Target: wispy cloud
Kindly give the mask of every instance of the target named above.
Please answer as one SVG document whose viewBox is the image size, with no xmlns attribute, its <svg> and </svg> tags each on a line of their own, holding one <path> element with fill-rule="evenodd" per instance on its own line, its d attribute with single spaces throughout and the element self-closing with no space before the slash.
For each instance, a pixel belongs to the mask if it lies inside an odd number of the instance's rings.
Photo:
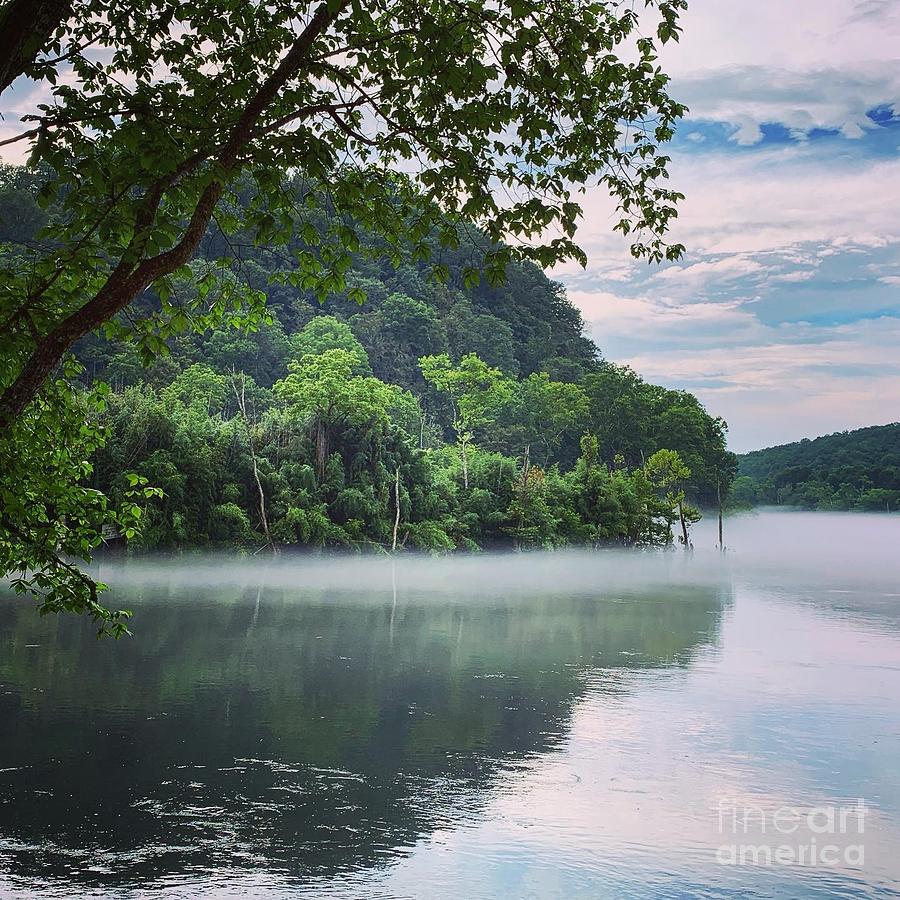
<svg viewBox="0 0 900 900">
<path fill-rule="evenodd" d="M 867 131 L 880 127 L 869 113 L 875 108 L 900 107 L 900 67 L 893 60 L 860 64 L 841 69 L 826 68 L 805 70 L 785 69 L 762 65 L 749 65 L 695 73 L 679 78 L 675 85 L 679 98 L 689 106 L 691 120 L 723 123 L 729 127 L 731 140 L 740 145 L 753 145 L 763 140 L 763 126 L 772 123 L 782 125 L 793 138 L 805 139 L 816 130 L 836 131 L 851 139 L 861 138 Z"/>
<path fill-rule="evenodd" d="M 900 361 L 895 350 L 900 342 L 900 318 L 880 318 L 829 328 L 817 328 L 804 324 L 776 327 L 745 327 L 746 343 L 732 340 L 725 346 L 659 348 L 626 358 L 626 362 L 648 377 L 670 383 L 675 382 L 696 392 L 713 409 L 727 408 L 734 449 L 745 450 L 832 431 L 896 421 L 900 407 Z"/>
</svg>

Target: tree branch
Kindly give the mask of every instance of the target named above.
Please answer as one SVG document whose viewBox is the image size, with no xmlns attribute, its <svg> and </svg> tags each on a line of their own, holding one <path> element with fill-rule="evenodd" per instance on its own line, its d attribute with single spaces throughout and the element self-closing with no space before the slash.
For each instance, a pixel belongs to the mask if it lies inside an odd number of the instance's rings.
<svg viewBox="0 0 900 900">
<path fill-rule="evenodd" d="M 91 300 L 57 324 L 38 344 L 15 380 L 0 397 L 0 436 L 4 433 L 21 414 L 73 343 L 108 320 L 126 306 L 153 282 L 175 270 L 187 262 L 200 242 L 228 181 L 235 175 L 241 150 L 252 140 L 259 119 L 287 82 L 301 70 L 315 42 L 346 8 L 350 0 L 342 0 L 336 5 L 322 2 L 284 57 L 244 108 L 215 161 L 220 174 L 203 189 L 181 239 L 171 248 L 133 266 L 135 251 L 142 251 L 165 191 L 178 175 L 173 173 L 157 181 L 136 214 L 134 238 L 105 283 Z"/>
</svg>

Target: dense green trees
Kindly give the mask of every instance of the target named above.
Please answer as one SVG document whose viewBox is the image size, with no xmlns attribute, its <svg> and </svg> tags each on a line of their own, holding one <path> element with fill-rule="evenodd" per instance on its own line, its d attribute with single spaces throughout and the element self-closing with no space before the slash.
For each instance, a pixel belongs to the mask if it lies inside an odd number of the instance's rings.
<svg viewBox="0 0 900 900">
<path fill-rule="evenodd" d="M 236 544 L 257 547 L 269 540 L 279 546 L 395 547 L 435 551 L 496 546 L 663 545 L 674 543 L 673 523 L 680 522 L 680 539 L 687 547 L 696 512 L 686 499 L 692 472 L 675 449 L 648 452 L 646 463 L 631 468 L 619 454 L 610 466 L 603 459 L 585 391 L 578 384 L 556 381 L 543 372 L 515 380 L 471 353 L 454 362 L 448 354 L 421 357 L 419 368 L 427 386 L 419 396 L 369 374 L 368 356 L 345 325 L 323 314 L 293 336 L 285 374 L 270 391 L 240 372 L 224 373 L 186 359 L 183 370 L 166 386 L 136 385 L 110 395 L 106 420 L 111 434 L 96 456 L 94 483 L 115 498 L 130 487 L 127 473 L 132 471 L 164 493 L 148 503 L 144 530 L 130 545 L 151 548 Z M 420 400 L 434 392 L 447 398 L 446 408 L 429 417 Z M 564 463 L 563 444 L 581 444 L 573 466 Z"/>
<path fill-rule="evenodd" d="M 835 434 L 752 452 L 739 457 L 738 476 L 734 483 L 732 501 L 737 506 L 782 505 L 813 509 L 840 510 L 897 511 L 900 507 L 900 423 Z"/>
<path fill-rule="evenodd" d="M 648 385 L 633 373 L 601 360 L 595 346 L 583 336 L 581 319 L 561 290 L 529 264 L 511 264 L 507 272 L 521 292 L 512 304 L 504 287 L 464 289 L 454 268 L 447 284 L 431 282 L 417 264 L 380 269 L 360 258 L 347 276 L 348 284 L 367 293 L 364 304 L 339 295 L 320 305 L 313 292 L 272 283 L 266 287 L 269 321 L 244 328 L 217 327 L 202 335 L 174 335 L 165 343 L 169 354 L 143 369 L 132 346 L 100 337 L 85 339 L 76 349 L 88 368 L 83 380 L 105 379 L 114 385 L 107 419 L 113 434 L 98 458 L 97 484 L 118 499 L 124 473 L 133 469 L 167 492 L 147 509 L 144 547 L 179 547 L 222 543 L 263 544 L 267 525 L 276 546 L 392 546 L 395 525 L 400 546 L 437 550 L 483 546 L 535 546 L 667 543 L 679 509 L 652 485 L 644 467 L 658 449 L 675 449 L 692 473 L 683 482 L 687 497 L 709 504 L 715 497 L 714 467 L 720 461 L 726 491 L 734 459 L 725 449 L 724 423 L 709 416 L 691 395 Z M 153 421 L 152 459 L 144 460 L 133 430 L 145 421 Z M 265 286 L 274 272 L 261 250 L 247 266 Z M 240 411 L 233 384 L 239 380 L 247 414 Z M 183 474 L 203 488 L 191 495 Z M 586 457 L 581 442 L 585 434 L 594 436 Z M 492 350 L 493 365 L 472 348 Z M 209 454 L 194 445 L 198 436 L 209 444 Z M 191 468 L 206 462 L 204 475 Z"/>
<path fill-rule="evenodd" d="M 160 345 L 160 355 L 146 354 L 146 335 L 133 332 L 124 343 L 121 327 L 86 338 L 75 347 L 84 369 L 58 384 L 77 411 L 71 426 L 86 444 L 59 437 L 61 445 L 87 457 L 66 486 L 68 508 L 97 501 L 93 530 L 123 535 L 132 550 L 199 546 L 403 548 L 442 552 L 457 549 L 578 545 L 665 545 L 675 542 L 674 522 L 686 547 L 695 513 L 690 501 L 710 503 L 719 477 L 726 491 L 735 463 L 725 449 L 725 423 L 709 416 L 693 396 L 644 383 L 635 373 L 604 361 L 582 333 L 582 321 L 563 293 L 530 264 L 509 264 L 510 279 L 522 291 L 513 305 L 502 288 L 465 288 L 454 268 L 446 285 L 429 281 L 423 268 L 411 262 L 381 271 L 361 257 L 347 275 L 348 293 L 320 304 L 313 291 L 277 283 L 272 263 L 262 250 L 252 251 L 244 276 L 258 280 L 267 310 L 264 320 L 232 312 L 221 323 L 196 334 L 171 333 Z M 85 548 L 58 531 L 47 532 L 45 561 Z M 237 282 L 231 278 L 209 288 L 215 304 L 229 304 Z M 163 301 L 149 296 L 145 301 L 148 320 Z M 366 302 L 353 304 L 349 291 L 365 289 Z M 493 365 L 471 347 L 490 353 Z M 142 509 L 134 501 L 149 491 Z"/>
<path fill-rule="evenodd" d="M 164 341 L 164 355 L 141 358 L 142 336 L 123 343 L 118 332 L 86 338 L 75 348 L 86 369 L 78 378 L 86 390 L 105 380 L 112 385 L 89 420 L 96 434 L 82 482 L 71 487 L 110 497 L 109 509 L 129 501 L 129 493 L 152 486 L 162 492 L 145 503 L 140 531 L 127 541 L 133 549 L 236 545 L 380 547 L 399 547 L 435 551 L 494 546 L 631 545 L 672 543 L 676 521 L 682 542 L 693 518 L 691 503 L 714 499 L 716 472 L 727 489 L 734 460 L 725 450 L 724 423 L 709 416 L 693 396 L 647 384 L 631 371 L 604 361 L 582 333 L 581 318 L 562 292 L 530 264 L 509 264 L 507 285 L 464 287 L 456 267 L 445 285 L 429 280 L 423 263 L 382 268 L 361 257 L 347 274 L 348 292 L 320 304 L 312 291 L 278 283 L 273 261 L 260 248 L 249 250 L 242 275 L 266 296 L 267 318 L 219 324 L 200 334 L 172 334 Z M 228 281 L 209 287 L 217 304 L 236 287 Z M 28 191 L 16 197 L 16 216 L 29 218 Z M 679 473 L 667 482 L 662 457 Z M 71 400 L 83 405 L 89 395 L 75 390 Z M 360 305 L 348 293 L 358 289 L 367 295 Z M 146 481 L 132 486 L 129 474 Z"/>
<path fill-rule="evenodd" d="M 426 380 L 438 390 L 449 397 L 452 414 L 452 427 L 460 452 L 464 487 L 468 490 L 468 448 L 475 437 L 476 431 L 483 431 L 494 423 L 501 410 L 509 401 L 512 395 L 509 384 L 500 371 L 489 366 L 474 353 L 468 353 L 456 364 L 452 363 L 448 355 L 424 357 L 420 360 L 420 367 Z"/>
</svg>

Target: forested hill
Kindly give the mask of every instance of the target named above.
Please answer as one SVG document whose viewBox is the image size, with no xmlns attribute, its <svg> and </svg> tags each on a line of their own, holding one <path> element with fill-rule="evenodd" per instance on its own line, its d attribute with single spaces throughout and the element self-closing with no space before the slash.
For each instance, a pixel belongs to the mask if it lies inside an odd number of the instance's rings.
<svg viewBox="0 0 900 900">
<path fill-rule="evenodd" d="M 604 361 L 563 290 L 532 263 L 509 263 L 504 280 L 493 285 L 472 275 L 473 242 L 485 242 L 477 232 L 461 234 L 459 244 L 391 261 L 362 247 L 345 265 L 336 288 L 323 302 L 305 283 L 297 261 L 330 225 L 325 221 L 289 224 L 297 236 L 276 251 L 257 235 L 227 233 L 216 222 L 197 257 L 157 293 L 148 292 L 127 316 L 77 345 L 85 390 L 105 382 L 105 444 L 94 453 L 91 484 L 117 501 L 139 480 L 163 491 L 149 505 L 133 541 L 149 548 L 217 544 L 400 546 L 435 550 L 506 544 L 665 543 L 686 535 L 697 515 L 693 504 L 712 505 L 734 477 L 734 456 L 725 450 L 725 422 L 710 415 L 693 395 L 648 384 L 632 371 Z M 0 252 L 14 255 L 41 241 L 42 227 L 62 211 L 37 207 L 27 172 L 8 169 L 0 173 Z M 433 277 L 437 261 L 444 278 Z"/>
<path fill-rule="evenodd" d="M 838 433 L 755 451 L 739 457 L 738 477 L 734 484 L 733 502 L 746 505 L 783 505 L 814 509 L 851 509 L 895 511 L 900 509 L 900 423 Z"/>
</svg>

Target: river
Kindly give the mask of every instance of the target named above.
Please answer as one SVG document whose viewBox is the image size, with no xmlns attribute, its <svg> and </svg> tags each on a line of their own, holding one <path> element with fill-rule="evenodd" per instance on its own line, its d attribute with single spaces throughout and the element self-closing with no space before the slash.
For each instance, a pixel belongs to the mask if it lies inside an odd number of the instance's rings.
<svg viewBox="0 0 900 900">
<path fill-rule="evenodd" d="M 89 624 L 69 617 L 39 618 L 30 603 L 5 595 L 0 600 L 0 897 L 519 898 L 783 897 L 900 896 L 900 516 L 763 512 L 727 521 L 727 554 L 715 553 L 712 522 L 698 526 L 693 553 L 535 553 L 428 559 L 186 556 L 100 563 L 110 603 L 134 609 L 133 638 L 97 641 Z"/>
</svg>

